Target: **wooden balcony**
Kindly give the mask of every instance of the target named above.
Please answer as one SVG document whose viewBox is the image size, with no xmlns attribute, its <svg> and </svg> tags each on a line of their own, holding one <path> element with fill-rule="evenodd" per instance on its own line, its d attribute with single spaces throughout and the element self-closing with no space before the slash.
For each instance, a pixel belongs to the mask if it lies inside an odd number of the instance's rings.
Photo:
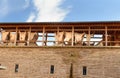
<svg viewBox="0 0 120 78">
<path fill-rule="evenodd" d="M 24 42 L 29 43 L 25 45 L 28 46 L 29 46 L 30 43 L 37 43 L 37 46 L 56 46 L 56 43 L 59 42 L 55 40 L 55 33 L 64 32 L 71 32 L 72 34 L 72 36 L 71 41 L 66 41 L 66 42 L 64 41 L 63 43 L 68 43 L 68 42 L 71 44 L 67 45 L 69 44 L 64 44 L 64 48 L 66 46 L 99 46 L 97 47 L 102 46 L 120 46 L 120 23 L 119 21 L 115 21 L 114 23 L 114 21 L 110 22 L 111 21 L 105 22 L 106 21 L 102 22 L 47 22 L 31 23 L 0 23 L 0 32 L 2 32 L 4 30 L 8 32 L 13 32 L 18 33 L 19 31 L 24 32 L 37 32 L 38 34 L 38 38 L 36 42 L 35 42 L 31 40 L 30 42 L 29 38 L 27 41 L 21 41 L 16 38 L 17 39 L 13 42 L 16 47 L 18 43 L 22 43 Z M 82 45 L 76 44 L 75 45 L 75 41 L 74 37 L 75 33 L 83 33 L 87 34 L 89 37 L 91 34 L 94 35 L 87 40 L 86 39 L 86 35 L 84 37 L 82 43 Z M 12 43 L 8 40 L 4 41 L 1 40 L 0 42 L 2 43 L 0 44 L 5 43 Z M 111 38 L 110 40 L 108 37 L 109 35 Z M 0 40 L 1 38 L 2 36 L 2 34 L 1 33 Z M 100 44 L 102 43 L 102 45 L 98 45 Z M 17 33 L 16 36 L 17 38 Z"/>
</svg>

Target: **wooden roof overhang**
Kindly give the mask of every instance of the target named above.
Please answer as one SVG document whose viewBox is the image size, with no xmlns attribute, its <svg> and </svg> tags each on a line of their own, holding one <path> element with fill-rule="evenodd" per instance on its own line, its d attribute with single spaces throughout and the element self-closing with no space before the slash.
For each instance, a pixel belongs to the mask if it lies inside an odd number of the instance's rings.
<svg viewBox="0 0 120 78">
<path fill-rule="evenodd" d="M 23 22 L 25 23 L 0 23 L 0 28 L 7 30 L 12 30 L 13 28 L 13 30 L 17 28 L 22 29 L 27 29 L 31 27 L 32 30 L 35 31 L 41 31 L 39 32 L 43 31 L 44 26 L 45 28 L 45 30 L 49 32 L 51 32 L 56 31 L 59 26 L 59 30 L 60 28 L 62 32 L 62 30 L 64 31 L 68 30 L 69 32 L 72 28 L 73 26 L 75 31 L 79 31 L 81 30 L 85 32 L 87 32 L 90 28 L 90 31 L 96 33 L 101 32 L 99 33 L 104 33 L 104 32 L 107 28 L 108 33 L 112 33 L 118 31 L 116 32 L 120 31 L 120 21 L 100 21 L 102 22 L 98 21 L 100 22 L 37 22 L 31 23 L 33 22 L 27 23 Z"/>
<path fill-rule="evenodd" d="M 25 27 L 33 26 L 31 27 L 36 26 L 36 27 L 47 26 L 59 26 L 57 25 L 62 26 L 120 26 L 120 21 L 102 21 L 104 22 L 100 21 L 102 22 L 22 22 L 18 23 L 20 22 L 16 23 L 0 23 L 0 27 L 6 26 L 7 27 L 17 27 L 15 26 L 20 27 L 22 27 L 27 26 Z"/>
</svg>

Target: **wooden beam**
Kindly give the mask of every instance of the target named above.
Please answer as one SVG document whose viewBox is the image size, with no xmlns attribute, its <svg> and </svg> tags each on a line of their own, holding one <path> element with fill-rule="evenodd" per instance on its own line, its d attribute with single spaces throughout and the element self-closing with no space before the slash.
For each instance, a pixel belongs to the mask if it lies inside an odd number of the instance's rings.
<svg viewBox="0 0 120 78">
<path fill-rule="evenodd" d="M 107 35 L 107 26 L 105 26 L 105 45 L 106 47 L 108 42 L 106 41 L 108 40 L 107 37 L 108 33 Z"/>
<path fill-rule="evenodd" d="M 43 26 L 43 30 L 42 39 L 42 46 L 46 45 L 44 44 L 45 38 L 44 34 L 45 36 L 45 26 Z"/>
<path fill-rule="evenodd" d="M 88 33 L 88 46 L 90 46 L 90 39 L 91 37 L 90 32 L 90 28 L 89 26 Z"/>
<path fill-rule="evenodd" d="M 48 35 L 47 37 L 54 37 L 56 36 L 52 36 Z M 42 35 L 38 35 L 38 37 L 42 37 Z M 45 37 L 46 37 L 46 36 L 45 35 Z"/>
<path fill-rule="evenodd" d="M 74 46 L 74 26 L 72 26 L 72 39 L 71 46 Z"/>
<path fill-rule="evenodd" d="M 59 25 L 57 28 L 57 32 L 56 35 L 58 35 L 60 30 L 60 29 Z M 58 44 L 59 42 L 58 43 L 55 37 L 55 44 Z"/>
<path fill-rule="evenodd" d="M 18 27 L 16 27 L 16 31 L 14 32 L 16 32 L 15 37 L 14 46 L 16 46 L 17 40 L 17 38 L 18 34 L 17 36 L 18 31 Z"/>
<path fill-rule="evenodd" d="M 63 26 L 63 29 L 59 29 L 59 31 L 71 31 L 71 29 L 65 28 Z M 119 28 L 116 28 L 112 29 L 106 29 L 109 31 L 120 31 L 120 29 Z M 99 29 L 95 28 L 97 29 L 89 29 L 92 31 L 105 31 L 105 29 Z M 74 31 L 88 31 L 88 29 L 74 29 Z M 37 29 L 32 29 L 32 31 L 37 31 L 35 32 L 39 31 L 42 32 L 42 29 L 40 28 L 35 28 Z M 54 29 L 50 28 L 52 29 L 48 29 L 45 31 L 49 31 L 56 32 L 56 29 Z M 7 31 L 11 31 L 15 32 L 15 29 L 4 29 Z M 21 31 L 28 31 L 30 30 L 24 29 L 18 29 Z"/>
<path fill-rule="evenodd" d="M 60 30 L 58 25 L 57 29 L 57 33 L 59 33 L 59 29 Z"/>
<path fill-rule="evenodd" d="M 29 28 L 29 32 L 28 30 L 29 34 L 28 35 L 27 46 L 29 46 L 31 33 L 31 25 Z"/>
</svg>

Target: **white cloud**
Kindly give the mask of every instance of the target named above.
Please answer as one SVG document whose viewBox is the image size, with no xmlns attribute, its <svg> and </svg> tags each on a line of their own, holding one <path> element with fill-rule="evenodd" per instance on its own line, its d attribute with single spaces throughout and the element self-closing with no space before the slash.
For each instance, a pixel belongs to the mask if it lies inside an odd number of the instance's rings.
<svg viewBox="0 0 120 78">
<path fill-rule="evenodd" d="M 30 4 L 30 0 L 25 0 L 25 5 L 23 6 L 23 10 L 24 9 L 28 8 Z"/>
<path fill-rule="evenodd" d="M 23 10 L 29 7 L 30 1 L 31 0 L 25 0 L 21 1 L 15 0 L 9 1 L 11 0 L 0 0 L 0 18 L 2 18 L 6 16 L 6 15 L 10 13 L 15 13 L 13 12 Z M 19 4 L 17 4 L 18 1 Z"/>
<path fill-rule="evenodd" d="M 30 0 L 11 0 L 13 1 L 9 0 L 6 0 L 6 1 L 8 4 L 7 5 L 10 13 L 18 12 L 19 10 L 19 12 L 24 10 L 28 10 L 27 9 L 30 5 Z M 6 6 L 5 4 L 4 6 Z"/>
<path fill-rule="evenodd" d="M 34 18 L 33 15 L 30 14 L 30 15 L 27 21 L 30 20 L 31 17 L 32 19 L 31 18 L 32 22 L 59 22 L 63 20 L 68 13 L 70 11 L 61 8 L 60 6 L 63 4 L 64 0 L 33 0 L 33 2 L 36 12 L 34 12 Z"/>
<path fill-rule="evenodd" d="M 0 17 L 3 17 L 7 15 L 9 11 L 8 5 L 8 1 L 7 0 L 3 0 L 1 1 L 0 2 Z"/>
<path fill-rule="evenodd" d="M 35 14 L 31 13 L 30 16 L 26 22 L 32 22 L 34 19 L 35 18 Z"/>
</svg>

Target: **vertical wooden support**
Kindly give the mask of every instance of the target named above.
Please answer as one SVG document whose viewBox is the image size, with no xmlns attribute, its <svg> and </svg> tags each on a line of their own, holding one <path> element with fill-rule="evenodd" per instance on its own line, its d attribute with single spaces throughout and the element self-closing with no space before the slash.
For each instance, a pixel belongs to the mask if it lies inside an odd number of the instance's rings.
<svg viewBox="0 0 120 78">
<path fill-rule="evenodd" d="M 59 34 L 59 25 L 57 28 L 57 33 L 55 34 Z M 58 43 L 60 42 L 56 42 L 58 41 L 55 39 L 55 43 Z"/>
<path fill-rule="evenodd" d="M 90 28 L 89 26 L 88 35 L 88 46 L 90 46 L 90 39 L 91 37 L 90 32 Z"/>
<path fill-rule="evenodd" d="M 43 29 L 42 40 L 42 46 L 44 46 L 45 36 L 45 27 L 43 25 Z"/>
<path fill-rule="evenodd" d="M 116 45 L 117 37 L 116 39 L 116 34 L 117 34 L 115 30 L 114 34 L 114 38 L 113 42 L 114 40 L 113 44 Z"/>
<path fill-rule="evenodd" d="M 16 34 L 15 35 L 14 46 L 16 46 L 17 40 L 17 35 L 18 27 L 16 27 L 16 32 L 15 30 Z"/>
<path fill-rule="evenodd" d="M 0 39 L 0 43 L 2 43 L 2 28 L 0 28 L 0 36 L 1 34 Z"/>
<path fill-rule="evenodd" d="M 29 34 L 28 35 L 27 46 L 29 46 L 30 42 L 31 30 L 31 25 L 29 28 L 29 32 L 28 30 Z"/>
<path fill-rule="evenodd" d="M 45 46 L 47 46 L 47 41 L 48 33 L 46 33 L 45 40 Z"/>
<path fill-rule="evenodd" d="M 57 33 L 59 33 L 59 25 L 57 28 Z"/>
<path fill-rule="evenodd" d="M 107 37 L 108 33 L 107 35 L 107 26 L 105 26 L 105 45 L 106 47 L 108 42 L 106 41 L 108 40 Z"/>
<path fill-rule="evenodd" d="M 72 39 L 71 46 L 74 46 L 74 26 L 72 26 Z"/>
</svg>

